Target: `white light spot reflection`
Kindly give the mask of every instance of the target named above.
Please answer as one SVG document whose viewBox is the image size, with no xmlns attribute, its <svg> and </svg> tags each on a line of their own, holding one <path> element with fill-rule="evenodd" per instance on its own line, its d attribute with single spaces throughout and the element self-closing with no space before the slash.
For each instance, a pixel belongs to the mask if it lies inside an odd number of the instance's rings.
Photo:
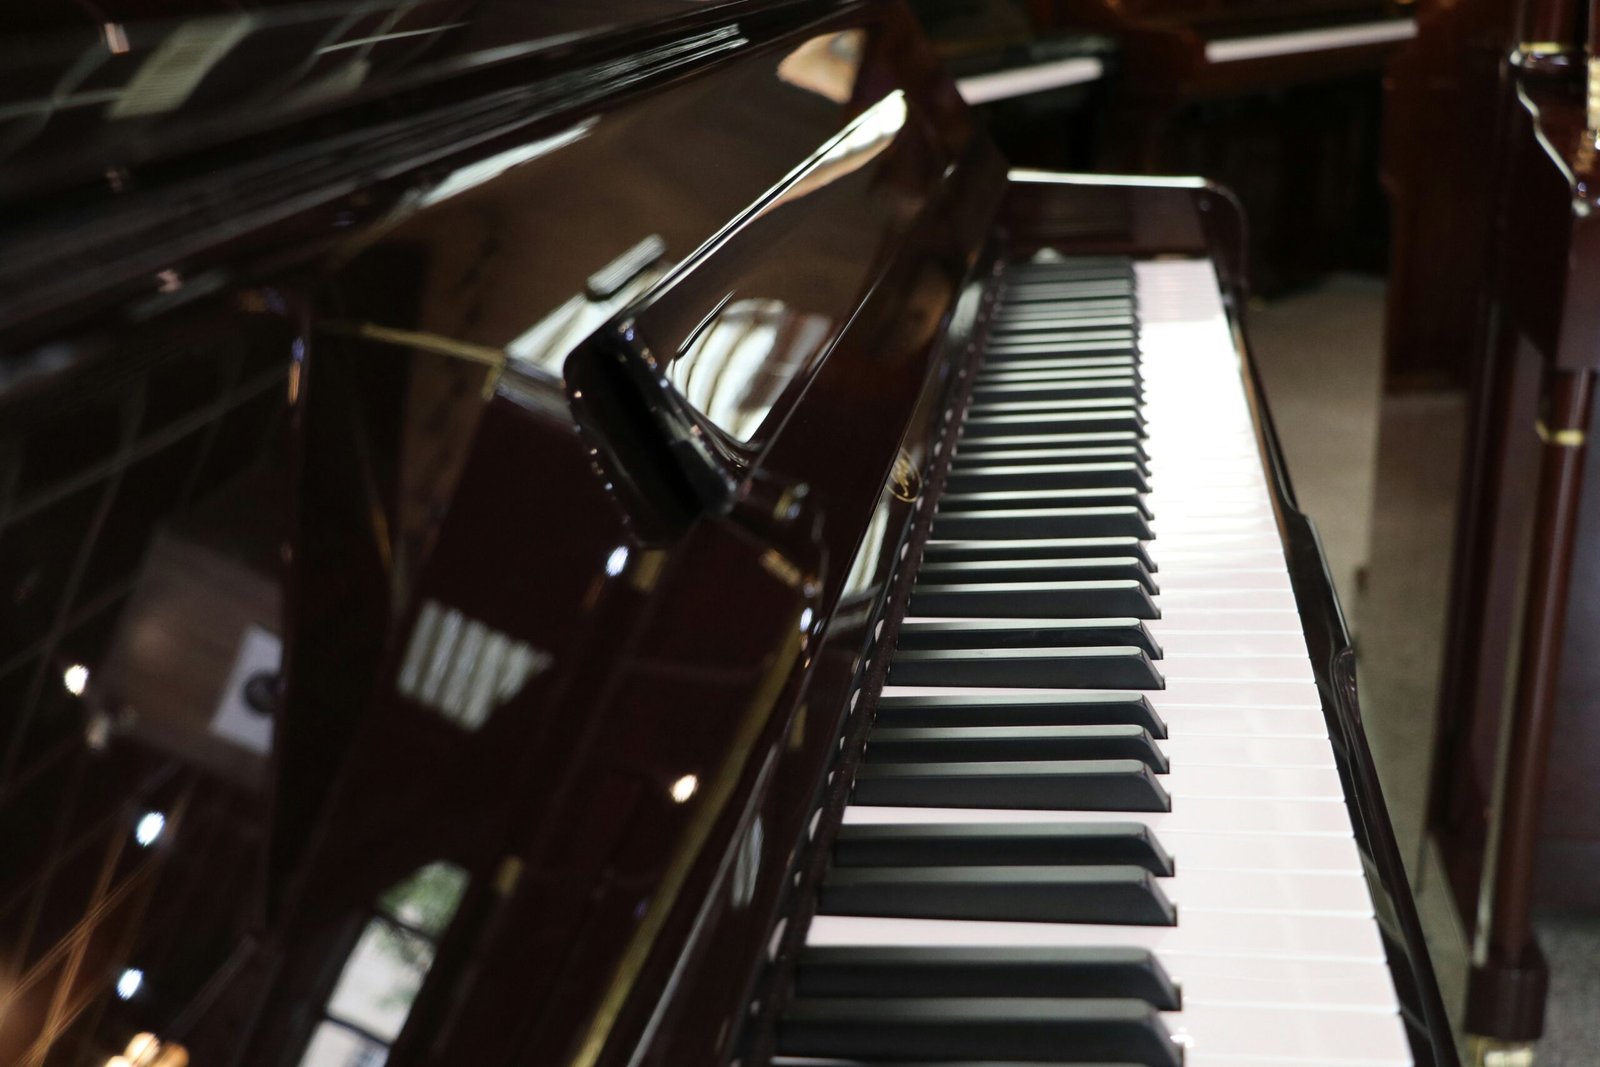
<svg viewBox="0 0 1600 1067">
<path fill-rule="evenodd" d="M 136 825 L 134 834 L 136 842 L 142 847 L 150 847 L 157 841 L 164 831 L 166 826 L 166 817 L 162 812 L 150 811 L 143 814 Z"/>
<path fill-rule="evenodd" d="M 675 803 L 684 804 L 695 795 L 699 787 L 699 780 L 697 776 L 691 774 L 682 776 L 674 782 L 670 788 L 670 794 Z"/>
<path fill-rule="evenodd" d="M 626 567 L 629 555 L 628 548 L 620 546 L 613 550 L 606 562 L 605 569 L 608 575 L 614 577 L 620 575 Z"/>
<path fill-rule="evenodd" d="M 63 686 L 74 696 L 81 696 L 86 689 L 89 679 L 90 673 L 87 667 L 81 664 L 73 664 L 66 669 L 63 675 Z"/>
<path fill-rule="evenodd" d="M 135 996 L 143 985 L 144 977 L 144 972 L 137 968 L 128 968 L 123 971 L 117 981 L 115 989 L 118 997 L 123 1000 L 130 1000 Z"/>
</svg>

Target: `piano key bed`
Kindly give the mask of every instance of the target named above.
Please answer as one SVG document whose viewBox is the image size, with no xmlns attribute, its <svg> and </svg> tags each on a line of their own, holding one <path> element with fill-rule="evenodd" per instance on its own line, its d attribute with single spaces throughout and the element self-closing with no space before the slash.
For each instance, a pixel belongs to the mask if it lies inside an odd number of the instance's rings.
<svg viewBox="0 0 1600 1067">
<path fill-rule="evenodd" d="M 778 1027 L 776 1064 L 789 1066 L 909 1061 L 1385 1067 L 1413 1063 L 1307 650 L 1241 367 L 1210 262 L 1076 259 L 1013 265 L 1006 274 L 986 350 L 881 695 L 796 969 L 795 994 Z"/>
</svg>

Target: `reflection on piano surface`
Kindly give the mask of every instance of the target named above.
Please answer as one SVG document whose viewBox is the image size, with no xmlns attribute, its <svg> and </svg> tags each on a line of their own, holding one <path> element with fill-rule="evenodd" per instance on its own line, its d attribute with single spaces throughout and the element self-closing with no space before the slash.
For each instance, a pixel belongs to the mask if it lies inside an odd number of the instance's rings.
<svg viewBox="0 0 1600 1067">
<path fill-rule="evenodd" d="M 1229 195 L 1196 179 L 1106 180 L 1007 170 L 899 3 L 407 4 L 43 28 L 0 185 L 9 200 L 0 320 L 0 722 L 0 1060 L 25 1065 L 859 1064 L 932 1058 L 1160 1064 L 1453 1064 L 1449 1037 L 1359 723 L 1348 640 L 1310 526 L 1297 510 L 1243 344 L 1241 219 Z"/>
</svg>

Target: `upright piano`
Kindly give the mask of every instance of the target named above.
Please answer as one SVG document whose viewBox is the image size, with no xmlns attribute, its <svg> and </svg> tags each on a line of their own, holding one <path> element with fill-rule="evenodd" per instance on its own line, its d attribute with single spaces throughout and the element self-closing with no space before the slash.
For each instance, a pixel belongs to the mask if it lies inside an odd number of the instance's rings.
<svg viewBox="0 0 1600 1067">
<path fill-rule="evenodd" d="M 1229 193 L 1195 179 L 1114 179 L 1007 169 L 900 4 L 846 0 L 371 3 L 209 8 L 162 23 L 105 0 L 91 24 L 43 18 L 24 40 L 7 110 L 0 318 L 0 1060 L 25 1066 L 808 1065 L 1023 1062 L 1204 1067 L 1452 1065 L 1457 1061 L 1361 725 L 1350 643 L 1312 526 L 1298 509 L 1246 343 L 1242 217 Z"/>
</svg>

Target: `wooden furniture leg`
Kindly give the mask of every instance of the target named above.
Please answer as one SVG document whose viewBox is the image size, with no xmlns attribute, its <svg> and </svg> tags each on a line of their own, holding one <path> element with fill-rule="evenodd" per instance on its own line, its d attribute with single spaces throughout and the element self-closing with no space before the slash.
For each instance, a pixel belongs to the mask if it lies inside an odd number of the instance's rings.
<svg viewBox="0 0 1600 1067">
<path fill-rule="evenodd" d="M 1532 929 L 1533 875 L 1555 709 L 1555 698 L 1583 473 L 1583 460 L 1593 392 L 1593 371 L 1547 370 L 1543 416 L 1537 428 L 1543 445 L 1515 696 L 1499 771 L 1469 980 L 1466 1028 L 1475 1041 L 1479 1063 L 1531 1063 L 1531 1043 L 1542 1033 L 1548 971 Z"/>
</svg>

